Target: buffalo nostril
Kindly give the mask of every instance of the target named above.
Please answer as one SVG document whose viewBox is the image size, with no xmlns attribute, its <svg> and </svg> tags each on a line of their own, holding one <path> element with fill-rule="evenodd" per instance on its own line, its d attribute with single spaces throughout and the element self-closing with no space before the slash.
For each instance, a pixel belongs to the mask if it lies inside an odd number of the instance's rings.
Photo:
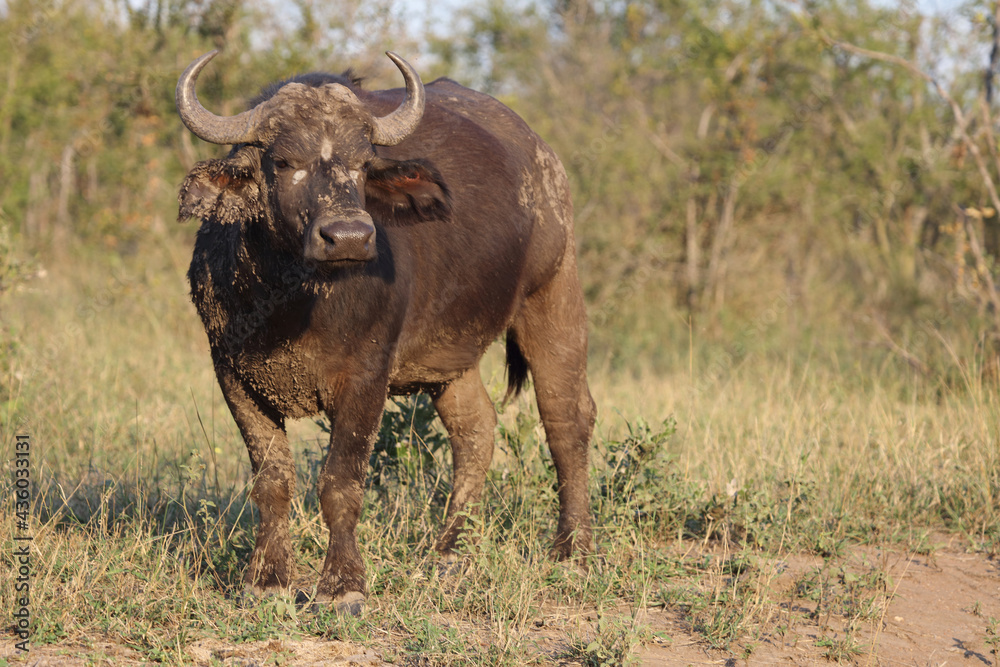
<svg viewBox="0 0 1000 667">
<path fill-rule="evenodd" d="M 327 243 L 331 245 L 336 245 L 338 235 L 332 227 L 328 226 L 324 226 L 319 229 L 319 234 L 322 239 Z"/>
</svg>

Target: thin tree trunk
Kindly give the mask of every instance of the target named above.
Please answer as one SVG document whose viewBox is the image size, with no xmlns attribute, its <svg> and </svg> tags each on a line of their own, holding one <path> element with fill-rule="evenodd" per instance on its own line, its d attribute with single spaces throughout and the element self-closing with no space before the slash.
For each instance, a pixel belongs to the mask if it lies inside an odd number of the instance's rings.
<svg viewBox="0 0 1000 667">
<path fill-rule="evenodd" d="M 685 239 L 686 243 L 685 256 L 685 270 L 687 287 L 686 292 L 686 304 L 690 312 L 697 310 L 700 281 L 700 248 L 698 234 L 697 204 L 693 193 L 687 198 L 686 212 Z"/>
<path fill-rule="evenodd" d="M 69 202 L 74 186 L 74 165 L 75 149 L 71 142 L 65 146 L 62 152 L 60 163 L 59 187 L 57 199 L 56 225 L 53 236 L 53 243 L 58 246 L 63 242 L 70 226 Z"/>
<path fill-rule="evenodd" d="M 36 239 L 43 238 L 47 227 L 46 222 L 50 212 L 38 210 L 41 202 L 48 201 L 48 193 L 44 192 L 48 175 L 47 171 L 36 165 L 30 171 L 28 182 L 28 197 L 26 205 L 24 221 L 24 230 L 27 237 Z"/>
<path fill-rule="evenodd" d="M 993 10 L 993 26 L 992 45 L 989 58 L 989 63 L 984 78 L 985 96 L 987 104 L 992 103 L 995 76 L 997 71 L 998 62 L 1000 62 L 1000 2 L 994 2 Z"/>
<path fill-rule="evenodd" d="M 720 309 L 725 301 L 724 278 L 726 271 L 726 259 L 731 231 L 733 227 L 736 201 L 739 187 L 736 183 L 732 183 L 727 189 L 718 226 L 713 238 L 705 286 L 706 291 L 710 291 L 713 297 L 713 305 L 716 310 Z"/>
</svg>

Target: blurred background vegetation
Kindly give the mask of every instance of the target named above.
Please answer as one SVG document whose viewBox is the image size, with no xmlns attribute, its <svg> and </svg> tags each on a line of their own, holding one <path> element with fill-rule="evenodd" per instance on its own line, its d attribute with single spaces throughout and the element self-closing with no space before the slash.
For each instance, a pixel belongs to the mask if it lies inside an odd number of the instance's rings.
<svg viewBox="0 0 1000 667">
<path fill-rule="evenodd" d="M 947 19 L 926 14 L 915 4 L 813 1 L 803 2 L 648 0 L 478 0 L 456 7 L 385 0 L 298 0 L 292 4 L 228 0 L 12 0 L 0 6 L 0 261 L 0 289 L 9 289 L 74 258 L 108 265 L 151 250 L 185 253 L 196 226 L 174 224 L 176 187 L 193 162 L 222 153 L 185 132 L 174 111 L 173 90 L 178 74 L 194 57 L 214 47 L 223 52 L 199 83 L 202 99 L 220 113 L 234 113 L 267 82 L 304 70 L 356 68 L 372 86 L 399 85 L 382 52 L 390 48 L 408 54 L 428 81 L 443 74 L 495 95 L 518 111 L 562 155 L 575 192 L 580 263 L 593 325 L 592 363 L 613 372 L 687 365 L 693 353 L 706 373 L 725 374 L 749 354 L 836 352 L 934 375 L 962 366 L 988 372 L 996 357 L 999 301 L 995 286 L 1000 239 L 994 184 L 1000 165 L 994 127 L 995 5 L 968 3 Z M 934 77 L 962 114 L 962 118 L 915 68 Z M 718 344 L 709 351 L 691 351 L 691 338 Z"/>
</svg>

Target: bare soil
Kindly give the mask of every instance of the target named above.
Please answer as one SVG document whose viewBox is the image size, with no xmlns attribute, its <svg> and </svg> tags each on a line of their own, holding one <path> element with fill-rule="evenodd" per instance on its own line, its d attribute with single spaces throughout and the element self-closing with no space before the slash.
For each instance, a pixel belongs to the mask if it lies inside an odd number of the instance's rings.
<svg viewBox="0 0 1000 667">
<path fill-rule="evenodd" d="M 999 665 L 994 649 L 1000 650 L 1000 644 L 991 644 L 990 619 L 1000 619 L 1000 563 L 982 554 L 971 554 L 946 546 L 926 555 L 858 550 L 846 558 L 846 570 L 864 570 L 873 562 L 881 562 L 888 576 L 888 604 L 879 618 L 860 625 L 855 632 L 859 652 L 842 662 L 849 664 L 894 666 Z M 836 640 L 846 637 L 845 619 L 835 614 L 812 616 L 817 604 L 789 596 L 790 602 L 781 606 L 773 626 L 788 626 L 784 633 L 767 632 L 745 657 L 736 646 L 729 651 L 710 650 L 703 639 L 694 634 L 679 609 L 648 610 L 645 617 L 650 626 L 671 636 L 671 643 L 647 645 L 640 653 L 641 664 L 651 666 L 698 665 L 805 665 L 829 663 L 826 646 L 818 645 L 824 637 Z M 800 558 L 786 560 L 787 570 L 773 582 L 774 593 L 780 597 L 802 573 L 820 566 L 821 559 Z"/>
<path fill-rule="evenodd" d="M 775 601 L 757 634 L 734 641 L 727 650 L 714 649 L 695 629 L 681 606 L 652 606 L 637 610 L 618 610 L 623 619 L 633 614 L 654 633 L 633 657 L 643 666 L 726 665 L 798 665 L 831 664 L 830 645 L 849 636 L 854 650 L 839 659 L 844 664 L 891 666 L 997 665 L 1000 651 L 1000 626 L 992 620 L 1000 618 L 1000 563 L 984 554 L 968 553 L 946 543 L 927 555 L 858 548 L 839 559 L 839 572 L 884 572 L 884 598 L 889 600 L 874 616 L 848 629 L 848 618 L 800 595 L 796 587 L 804 575 L 822 570 L 823 560 L 818 557 L 792 556 L 773 563 L 775 576 L 769 580 L 768 598 Z M 187 659 L 198 665 L 220 664 L 246 667 L 263 664 L 373 666 L 386 664 L 397 639 L 386 633 L 366 647 L 354 643 L 316 639 L 288 641 L 279 640 L 234 644 L 212 639 L 201 640 L 187 647 Z M 33 647 L 26 655 L 15 650 L 13 638 L 9 635 L 0 640 L 0 662 L 35 665 L 143 664 L 142 657 L 130 648 L 99 640 Z M 550 609 L 532 623 L 529 640 L 554 664 L 568 665 L 581 664 L 565 658 L 571 632 L 578 638 L 597 622 L 595 610 Z M 432 659 L 414 661 L 411 656 L 404 664 L 436 664 Z"/>
</svg>

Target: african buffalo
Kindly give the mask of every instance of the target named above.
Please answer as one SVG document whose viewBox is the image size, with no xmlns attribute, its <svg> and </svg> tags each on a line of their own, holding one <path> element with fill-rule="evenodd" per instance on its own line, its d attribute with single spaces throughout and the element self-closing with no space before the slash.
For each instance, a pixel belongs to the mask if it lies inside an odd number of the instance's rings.
<svg viewBox="0 0 1000 667">
<path fill-rule="evenodd" d="M 179 190 L 179 220 L 201 219 L 189 274 L 192 298 L 206 328 L 217 378 L 248 449 L 254 475 L 252 497 L 261 513 L 256 542 L 245 578 L 250 591 L 261 594 L 289 587 L 293 561 L 288 516 L 296 476 L 284 421 L 325 412 L 331 423 L 330 445 L 317 488 L 330 540 L 315 599 L 356 615 L 367 590 L 355 534 L 372 445 L 387 395 L 427 392 L 449 434 L 454 462 L 454 488 L 436 550 L 453 557 L 467 505 L 480 499 L 494 447 L 495 411 L 477 368 L 485 349 L 505 331 L 509 394 L 520 390 L 530 372 L 557 475 L 560 512 L 552 555 L 562 559 L 591 550 L 587 454 L 596 411 L 586 379 L 587 324 L 576 266 L 571 201 L 565 173 L 553 151 L 513 112 L 494 99 L 443 78 L 424 86 L 414 68 L 395 54 L 387 53 L 405 78 L 405 90 L 367 91 L 349 74 L 308 73 L 266 87 L 246 111 L 231 117 L 214 116 L 197 101 L 194 84 L 215 51 L 196 59 L 178 79 L 176 105 L 186 127 L 205 142 L 233 146 L 227 157 L 195 164 Z"/>
</svg>

